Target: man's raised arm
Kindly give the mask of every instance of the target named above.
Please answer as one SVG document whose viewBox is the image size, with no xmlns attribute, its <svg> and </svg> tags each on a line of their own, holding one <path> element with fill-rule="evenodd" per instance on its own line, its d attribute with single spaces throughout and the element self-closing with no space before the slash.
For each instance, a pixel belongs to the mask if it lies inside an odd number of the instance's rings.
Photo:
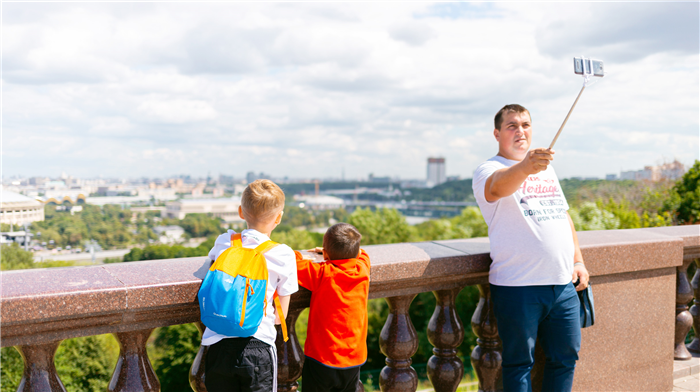
<svg viewBox="0 0 700 392">
<path fill-rule="evenodd" d="M 498 199 L 512 195 L 522 184 L 526 180 L 528 176 L 546 170 L 553 158 L 554 150 L 543 148 L 539 148 L 529 151 L 523 160 L 516 164 L 508 168 L 501 169 L 495 172 L 487 179 L 484 190 L 485 199 L 489 202 L 497 201 Z"/>
</svg>

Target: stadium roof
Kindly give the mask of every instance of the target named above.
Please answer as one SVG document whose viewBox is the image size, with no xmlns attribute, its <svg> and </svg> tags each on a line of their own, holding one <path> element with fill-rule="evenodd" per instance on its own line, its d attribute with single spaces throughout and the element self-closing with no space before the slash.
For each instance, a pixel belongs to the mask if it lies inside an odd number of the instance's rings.
<svg viewBox="0 0 700 392">
<path fill-rule="evenodd" d="M 10 191 L 5 189 L 2 189 L 0 202 L 4 205 L 9 204 L 17 204 L 38 205 L 43 204 L 35 199 L 34 199 L 15 192 Z"/>
</svg>

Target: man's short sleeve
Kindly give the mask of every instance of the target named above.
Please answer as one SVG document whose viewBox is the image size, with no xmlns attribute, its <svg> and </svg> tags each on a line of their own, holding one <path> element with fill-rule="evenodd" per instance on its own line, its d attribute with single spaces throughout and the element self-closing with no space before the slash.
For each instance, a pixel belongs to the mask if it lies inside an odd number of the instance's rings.
<svg viewBox="0 0 700 392">
<path fill-rule="evenodd" d="M 485 197 L 485 186 L 488 179 L 492 174 L 501 169 L 507 167 L 499 162 L 489 160 L 478 166 L 474 173 L 472 184 L 473 193 L 478 204 L 482 206 L 482 203 L 489 204 L 497 203 L 497 201 L 492 202 L 488 202 Z"/>
</svg>

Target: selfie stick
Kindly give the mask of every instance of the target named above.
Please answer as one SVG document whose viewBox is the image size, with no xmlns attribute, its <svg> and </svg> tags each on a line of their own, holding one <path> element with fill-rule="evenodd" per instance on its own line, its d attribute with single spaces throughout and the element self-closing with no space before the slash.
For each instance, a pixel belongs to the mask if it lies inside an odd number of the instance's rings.
<svg viewBox="0 0 700 392">
<path fill-rule="evenodd" d="M 551 143 L 548 149 L 552 149 L 562 131 L 568 120 L 581 95 L 584 90 L 586 86 L 585 81 L 584 84 L 572 106 L 558 131 Z"/>
<path fill-rule="evenodd" d="M 579 99 L 582 93 L 590 81 L 592 76 L 604 76 L 601 74 L 594 74 L 593 66 L 590 65 L 590 61 L 587 65 L 589 66 L 584 66 L 583 62 L 591 60 L 581 58 L 581 74 L 583 75 L 584 81 L 583 85 L 577 97 L 558 131 L 551 143 L 548 149 L 552 149 L 563 129 L 567 122 Z M 602 61 L 601 64 L 601 70 L 602 68 Z"/>
</svg>

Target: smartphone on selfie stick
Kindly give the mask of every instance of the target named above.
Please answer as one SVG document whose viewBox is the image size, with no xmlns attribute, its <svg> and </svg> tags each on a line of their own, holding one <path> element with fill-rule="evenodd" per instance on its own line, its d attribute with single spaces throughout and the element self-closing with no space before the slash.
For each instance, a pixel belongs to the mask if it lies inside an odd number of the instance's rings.
<svg viewBox="0 0 700 392">
<path fill-rule="evenodd" d="M 581 57 L 579 58 L 574 58 L 574 73 L 584 76 L 584 83 L 582 88 L 557 133 L 551 143 L 548 149 L 552 149 L 578 101 L 583 91 L 592 77 L 601 77 L 605 76 L 603 62 L 598 60 L 594 60 Z"/>
</svg>

